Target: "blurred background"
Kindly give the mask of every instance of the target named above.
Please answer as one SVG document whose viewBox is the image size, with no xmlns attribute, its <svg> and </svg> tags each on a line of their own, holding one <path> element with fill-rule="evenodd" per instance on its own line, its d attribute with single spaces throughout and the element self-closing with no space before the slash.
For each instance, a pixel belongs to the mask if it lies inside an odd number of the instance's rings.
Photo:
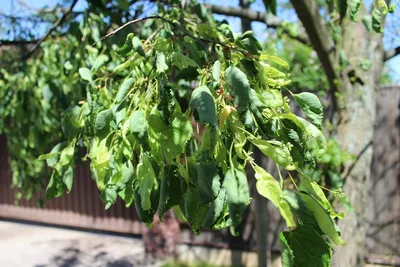
<svg viewBox="0 0 400 267">
<path fill-rule="evenodd" d="M 265 49 L 278 55 L 289 63 L 292 82 L 289 86 L 293 92 L 309 91 L 317 94 L 323 102 L 325 114 L 325 132 L 329 137 L 327 154 L 317 162 L 317 170 L 309 170 L 309 176 L 334 190 L 342 187 L 348 198 L 340 201 L 340 207 L 350 214 L 341 227 L 349 245 L 337 251 L 352 264 L 338 263 L 334 266 L 346 267 L 364 261 L 371 266 L 400 266 L 400 55 L 400 11 L 398 7 L 386 16 L 382 33 L 368 32 L 368 18 L 375 1 L 361 1 L 362 11 L 357 22 L 346 21 L 342 23 L 340 14 L 332 7 L 337 1 L 277 1 L 275 9 L 271 10 L 272 1 L 250 0 L 230 1 L 201 1 L 217 20 L 226 20 L 236 33 L 252 30 Z M 77 164 L 72 192 L 50 201 L 44 201 L 44 191 L 22 188 L 18 177 L 44 177 L 43 166 L 36 162 L 38 155 L 49 151 L 36 151 L 30 143 L 30 134 L 18 132 L 6 119 L 11 103 L 7 101 L 8 92 L 4 81 L 0 86 L 0 231 L 0 266 L 113 266 L 280 266 L 279 234 L 284 228 L 284 222 L 275 208 L 256 194 L 254 180 L 249 172 L 249 183 L 254 200 L 246 212 L 236 238 L 227 231 L 203 231 L 200 236 L 195 236 L 186 223 L 180 222 L 172 212 L 167 213 L 163 223 L 155 220 L 153 229 L 149 229 L 139 221 L 134 207 L 126 208 L 120 198 L 110 209 L 105 210 L 87 164 Z M 6 73 L 16 61 L 29 62 L 31 57 L 40 55 L 42 49 L 72 35 L 73 24 L 78 26 L 88 39 L 75 46 L 90 44 L 127 21 L 156 13 L 159 2 L 167 5 L 169 1 L 90 0 L 2 0 L 0 4 L 0 79 L 6 80 Z M 49 120 L 57 120 L 57 116 L 73 99 L 71 91 L 58 82 L 58 74 L 49 73 L 49 85 L 60 89 L 58 93 L 65 94 L 65 103 L 52 103 L 60 108 L 49 116 Z M 58 55 L 56 51 L 71 48 L 60 45 L 55 48 L 54 63 L 65 67 L 65 55 Z M 134 26 L 130 29 L 142 35 L 145 29 Z M 264 158 L 264 167 L 274 172 L 269 161 Z M 113 40 L 123 40 L 127 33 L 123 31 Z M 306 13 L 311 5 L 317 5 L 315 13 Z M 29 102 L 33 98 L 27 93 L 23 101 Z M 51 65 L 45 60 L 42 67 Z M 177 1 L 188 5 L 191 1 Z M 21 138 L 27 140 L 26 144 L 20 142 Z"/>
</svg>

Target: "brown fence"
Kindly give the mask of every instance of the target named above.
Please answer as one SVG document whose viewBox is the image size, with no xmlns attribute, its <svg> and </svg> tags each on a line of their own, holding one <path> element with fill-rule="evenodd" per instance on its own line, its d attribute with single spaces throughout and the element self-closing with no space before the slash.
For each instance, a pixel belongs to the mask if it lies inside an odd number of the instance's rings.
<svg viewBox="0 0 400 267">
<path fill-rule="evenodd" d="M 27 220 L 44 223 L 85 228 L 99 230 L 104 230 L 125 233 L 140 234 L 143 226 L 138 222 L 136 213 L 134 207 L 125 208 L 124 203 L 119 199 L 116 204 L 106 211 L 104 208 L 104 204 L 100 201 L 97 187 L 90 177 L 90 170 L 84 165 L 76 166 L 74 181 L 74 185 L 70 193 L 45 203 L 41 209 L 37 207 L 35 198 L 29 201 L 23 199 L 19 202 L 18 206 L 14 205 L 15 199 L 15 191 L 10 188 L 11 182 L 11 174 L 7 158 L 6 144 L 6 140 L 4 136 L 0 136 L 0 217 Z"/>
</svg>

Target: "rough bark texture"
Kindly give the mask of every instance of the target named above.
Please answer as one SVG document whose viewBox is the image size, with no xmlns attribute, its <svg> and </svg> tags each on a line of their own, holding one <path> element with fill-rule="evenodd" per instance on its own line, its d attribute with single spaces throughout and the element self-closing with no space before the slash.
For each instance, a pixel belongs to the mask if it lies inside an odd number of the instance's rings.
<svg viewBox="0 0 400 267">
<path fill-rule="evenodd" d="M 367 224 L 365 217 L 370 180 L 372 156 L 373 152 L 372 146 L 376 113 L 377 94 L 375 90 L 378 86 L 382 68 L 384 55 L 380 35 L 367 32 L 362 23 L 344 22 L 342 29 L 342 48 L 349 61 L 348 65 L 344 67 L 340 74 L 339 91 L 337 98 L 338 109 L 337 138 L 344 149 L 356 155 L 357 160 L 345 168 L 344 176 L 344 192 L 348 194 L 349 201 L 354 209 L 354 213 L 348 213 L 344 219 L 340 221 L 339 225 L 341 229 L 343 239 L 347 242 L 346 246 L 335 248 L 333 266 L 348 267 L 364 266 L 366 231 Z M 362 59 L 369 59 L 373 65 L 366 71 L 360 70 L 360 64 Z"/>
</svg>

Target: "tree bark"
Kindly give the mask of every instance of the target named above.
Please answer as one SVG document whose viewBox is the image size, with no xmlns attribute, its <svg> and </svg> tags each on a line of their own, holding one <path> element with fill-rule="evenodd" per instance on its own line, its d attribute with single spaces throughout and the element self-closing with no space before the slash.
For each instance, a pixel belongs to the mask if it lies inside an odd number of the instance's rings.
<svg viewBox="0 0 400 267">
<path fill-rule="evenodd" d="M 335 248 L 332 266 L 343 267 L 358 267 L 364 266 L 366 231 L 367 225 L 365 216 L 370 178 L 373 149 L 372 144 L 376 114 L 377 95 L 375 90 L 378 86 L 383 65 L 384 51 L 382 45 L 382 35 L 368 32 L 361 22 L 356 24 L 345 20 L 342 30 L 342 36 L 341 47 L 350 62 L 345 67 L 342 63 L 338 88 L 337 100 L 338 114 L 336 125 L 337 132 L 336 136 L 342 147 L 356 156 L 356 160 L 346 167 L 343 175 L 344 183 L 343 191 L 347 194 L 349 201 L 355 212 L 347 212 L 346 217 L 339 222 L 342 236 L 347 245 Z M 360 65 L 361 61 L 367 59 L 371 61 L 371 67 L 366 71 L 361 70 Z"/>
</svg>

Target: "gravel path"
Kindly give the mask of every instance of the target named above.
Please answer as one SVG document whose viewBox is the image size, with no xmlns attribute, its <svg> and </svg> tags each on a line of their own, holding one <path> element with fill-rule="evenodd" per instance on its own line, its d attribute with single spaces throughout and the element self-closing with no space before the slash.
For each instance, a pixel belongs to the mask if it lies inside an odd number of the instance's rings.
<svg viewBox="0 0 400 267">
<path fill-rule="evenodd" d="M 139 239 L 106 235 L 49 227 L 10 222 L 0 221 L 0 267 L 106 267 L 161 266 L 160 262 L 156 262 L 153 260 L 145 259 L 143 242 Z"/>
</svg>

